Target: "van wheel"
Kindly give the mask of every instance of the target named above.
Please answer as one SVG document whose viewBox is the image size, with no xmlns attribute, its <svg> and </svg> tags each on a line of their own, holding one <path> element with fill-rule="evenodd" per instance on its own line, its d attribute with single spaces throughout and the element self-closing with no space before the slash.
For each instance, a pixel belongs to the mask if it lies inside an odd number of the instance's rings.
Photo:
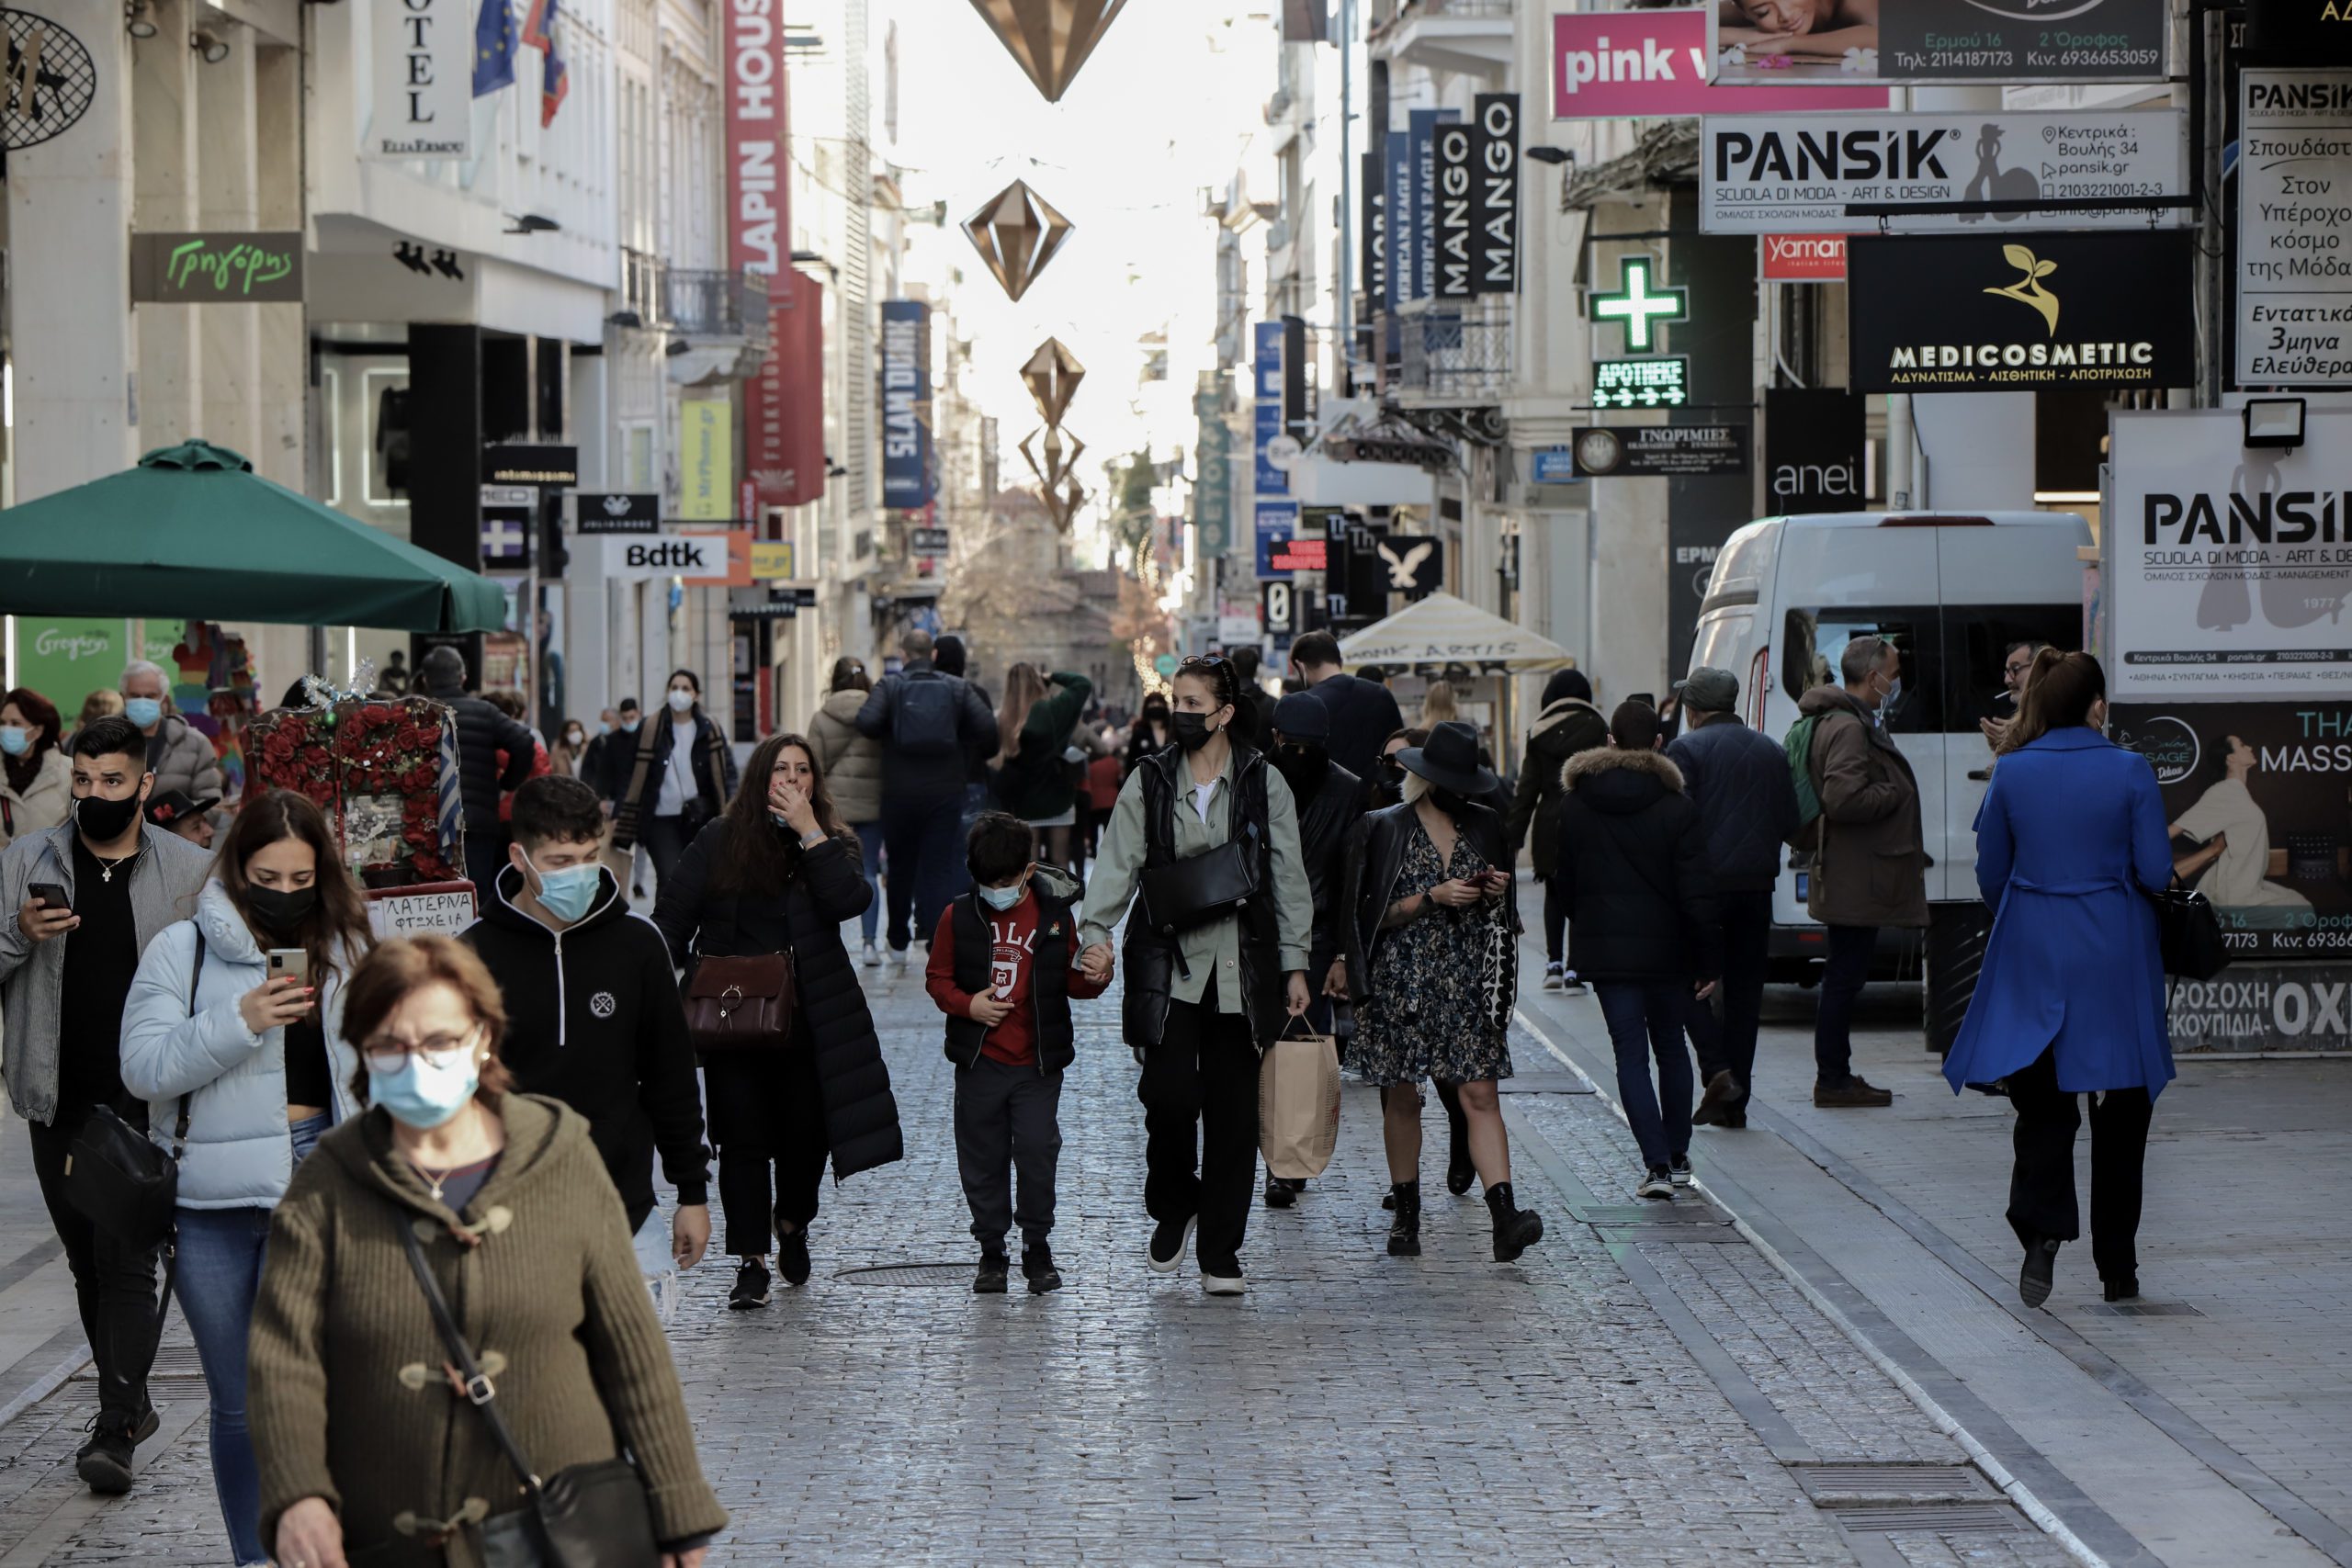
<svg viewBox="0 0 2352 1568">
<path fill-rule="evenodd" d="M 1949 1051 L 1960 1030 L 1979 976 L 1992 922 L 1991 912 L 1980 903 L 1940 903 L 1931 906 L 1922 968 L 1923 978 L 1925 1042 L 1928 1049 L 1940 1056 Z"/>
</svg>

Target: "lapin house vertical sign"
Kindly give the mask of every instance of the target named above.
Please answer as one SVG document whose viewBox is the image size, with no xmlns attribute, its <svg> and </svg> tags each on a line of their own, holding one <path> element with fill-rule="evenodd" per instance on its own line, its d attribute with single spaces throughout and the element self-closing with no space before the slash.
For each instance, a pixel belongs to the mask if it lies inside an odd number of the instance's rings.
<svg viewBox="0 0 2352 1568">
<path fill-rule="evenodd" d="M 768 282 L 769 342 L 784 345 L 799 323 L 791 314 L 796 276 L 789 267 L 791 228 L 786 152 L 788 107 L 781 0 L 723 0 L 725 39 L 723 68 L 728 260 L 730 270 L 763 274 Z M 784 384 L 789 356 L 773 348 L 762 371 L 747 386 L 743 469 L 753 501 L 760 506 L 795 505 L 812 500 L 821 488 L 821 470 L 805 479 L 797 475 L 786 437 L 791 389 Z"/>
<path fill-rule="evenodd" d="M 467 0 L 376 0 L 370 9 L 373 88 L 368 131 L 361 144 L 361 156 L 371 160 L 471 158 L 471 21 Z"/>
</svg>

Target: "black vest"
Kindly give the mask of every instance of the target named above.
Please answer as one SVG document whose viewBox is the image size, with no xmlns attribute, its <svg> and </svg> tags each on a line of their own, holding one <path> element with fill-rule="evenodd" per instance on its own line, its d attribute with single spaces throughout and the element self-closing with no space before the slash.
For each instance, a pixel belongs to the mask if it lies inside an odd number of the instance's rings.
<svg viewBox="0 0 2352 1568">
<path fill-rule="evenodd" d="M 1267 764 L 1261 753 L 1235 741 L 1235 784 L 1229 816 L 1229 839 L 1254 836 L 1260 858 L 1260 886 L 1266 892 L 1240 912 L 1239 966 L 1243 1010 L 1260 1046 L 1272 1043 L 1285 1021 L 1284 976 L 1281 969 L 1266 781 Z M 1124 1032 L 1130 1046 L 1154 1045 L 1161 1039 L 1171 998 L 1181 941 L 1154 934 L 1138 919 L 1127 920 L 1125 952 L 1127 968 L 1123 1010 Z M 1143 783 L 1147 848 L 1145 870 L 1175 862 L 1174 814 L 1180 798 L 1179 777 L 1187 768 L 1182 749 L 1171 746 L 1137 765 Z"/>
<path fill-rule="evenodd" d="M 1033 1011 L 1035 1059 L 1041 1072 L 1060 1072 L 1075 1061 L 1074 1034 L 1067 985 L 1073 952 L 1075 922 L 1070 906 L 1048 895 L 1033 877 L 1030 891 L 1039 905 L 1037 931 L 1031 955 L 1031 981 L 1028 1003 Z M 993 976 L 993 944 L 989 916 L 976 889 L 953 900 L 954 979 L 958 989 L 975 997 L 989 991 Z M 950 1016 L 946 1021 L 945 1055 L 959 1066 L 970 1067 L 979 1059 L 987 1029 L 969 1016 Z"/>
</svg>

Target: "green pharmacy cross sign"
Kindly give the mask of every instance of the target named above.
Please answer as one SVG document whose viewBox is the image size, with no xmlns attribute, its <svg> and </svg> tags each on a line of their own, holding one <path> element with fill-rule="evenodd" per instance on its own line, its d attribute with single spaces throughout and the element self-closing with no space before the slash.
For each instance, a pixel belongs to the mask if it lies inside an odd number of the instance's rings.
<svg viewBox="0 0 2352 1568">
<path fill-rule="evenodd" d="M 136 303 L 300 303 L 303 299 L 304 234 L 300 231 L 139 232 L 131 236 L 131 299 Z"/>
<path fill-rule="evenodd" d="M 1621 265 L 1620 287 L 1614 291 L 1596 291 L 1589 296 L 1591 317 L 1596 321 L 1618 321 L 1623 324 L 1625 348 L 1632 353 L 1645 353 L 1654 348 L 1656 325 L 1689 320 L 1688 289 L 1652 287 L 1652 258 L 1638 255 L 1625 258 Z"/>
<path fill-rule="evenodd" d="M 1593 406 L 1599 409 L 1668 408 L 1681 407 L 1689 402 L 1689 356 L 1678 355 L 1596 360 L 1594 367 Z"/>
</svg>

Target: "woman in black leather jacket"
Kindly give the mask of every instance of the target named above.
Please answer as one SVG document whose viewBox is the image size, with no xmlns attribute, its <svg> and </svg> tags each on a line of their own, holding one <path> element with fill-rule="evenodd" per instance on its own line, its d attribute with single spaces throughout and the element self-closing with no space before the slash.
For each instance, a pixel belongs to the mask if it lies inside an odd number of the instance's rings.
<svg viewBox="0 0 2352 1568">
<path fill-rule="evenodd" d="M 1458 1084 L 1472 1159 L 1485 1185 L 1497 1260 L 1512 1261 L 1544 1235 L 1540 1216 L 1516 1208 L 1496 1085 L 1513 1072 L 1506 1037 L 1516 996 L 1517 910 L 1501 818 L 1474 799 L 1496 787 L 1495 774 L 1478 764 L 1476 731 L 1464 723 L 1435 726 L 1426 745 L 1395 754 L 1407 773 L 1402 803 L 1371 814 L 1349 869 L 1349 980 L 1358 1015 L 1351 1061 L 1366 1081 L 1383 1088 L 1394 1213 L 1388 1241 L 1390 1256 L 1419 1255 L 1420 1078 Z"/>
<path fill-rule="evenodd" d="M 690 967 L 701 956 L 750 956 L 788 951 L 794 954 L 796 1019 L 792 1043 L 784 1051 L 717 1053 L 704 1057 L 709 1130 L 718 1151 L 718 1182 L 728 1251 L 741 1260 L 730 1305 L 742 1310 L 766 1305 L 770 1283 L 765 1260 L 773 1233 L 779 1270 L 791 1286 L 806 1282 L 811 1268 L 807 1241 L 829 1156 L 837 1181 L 903 1157 L 898 1111 L 872 1018 L 841 931 L 870 901 L 858 840 L 839 818 L 806 739 L 781 734 L 756 748 L 726 814 L 701 830 L 662 884 L 653 918 L 679 964 Z"/>
</svg>

